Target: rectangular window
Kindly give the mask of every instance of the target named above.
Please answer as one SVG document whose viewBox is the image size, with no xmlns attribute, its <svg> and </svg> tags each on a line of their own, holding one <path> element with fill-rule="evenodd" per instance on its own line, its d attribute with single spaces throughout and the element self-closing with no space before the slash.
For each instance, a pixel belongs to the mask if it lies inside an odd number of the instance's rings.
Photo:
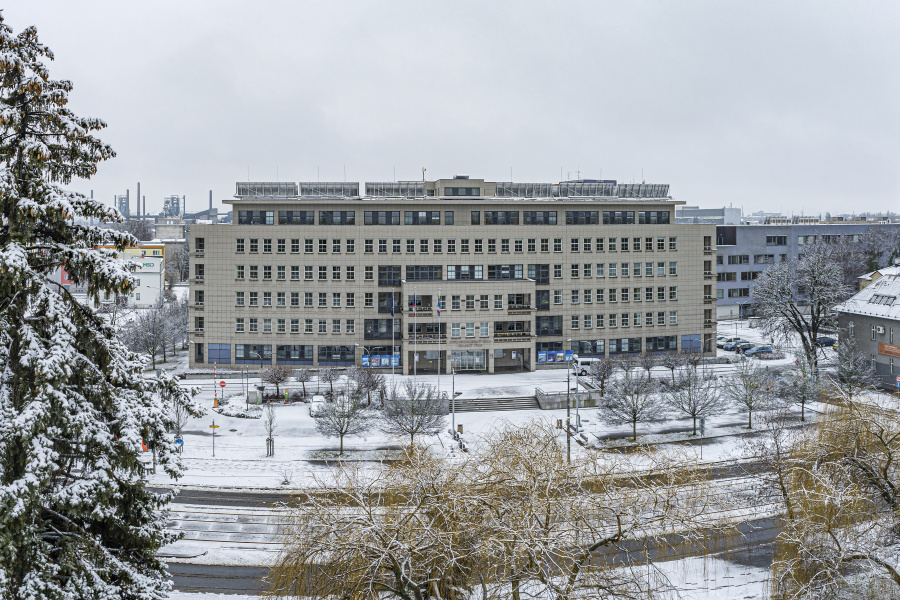
<svg viewBox="0 0 900 600">
<path fill-rule="evenodd" d="M 653 288 L 651 287 L 646 287 L 645 290 L 645 301 L 650 302 L 654 300 Z"/>
<path fill-rule="evenodd" d="M 554 238 L 553 249 L 554 252 L 562 252 L 562 238 Z"/>
<path fill-rule="evenodd" d="M 313 253 L 313 241 L 314 240 L 306 238 L 308 239 L 304 239 L 304 252 L 305 254 L 309 254 Z"/>
<path fill-rule="evenodd" d="M 623 262 L 620 266 L 621 272 L 620 270 L 620 275 L 623 277 L 628 277 L 629 275 L 629 263 L 625 263 Z"/>
<path fill-rule="evenodd" d="M 334 254 L 339 254 L 341 251 L 341 240 L 339 239 L 332 239 L 332 248 L 331 252 Z"/>
<path fill-rule="evenodd" d="M 669 251 L 673 251 L 677 250 L 677 237 L 669 237 Z"/>
<path fill-rule="evenodd" d="M 578 315 L 572 315 L 570 319 L 570 325 L 571 329 L 575 330 L 579 329 L 580 316 Z"/>
<path fill-rule="evenodd" d="M 325 292 L 319 292 L 318 295 L 318 307 L 322 308 L 326 308 L 327 306 L 327 293 Z"/>
<path fill-rule="evenodd" d="M 263 292 L 263 306 L 266 307 L 271 307 L 272 305 L 272 293 L 270 292 Z"/>
<path fill-rule="evenodd" d="M 484 223 L 487 225 L 519 225 L 519 211 L 484 211 Z"/>
<path fill-rule="evenodd" d="M 482 253 L 483 251 L 483 240 L 481 239 L 475 239 L 474 242 L 474 252 L 477 253 Z"/>
<path fill-rule="evenodd" d="M 434 239 L 432 243 L 433 247 L 433 252 L 436 253 L 442 253 L 442 240 L 440 239 Z"/>
<path fill-rule="evenodd" d="M 554 290 L 553 295 L 554 293 L 554 304 L 557 305 L 561 305 L 562 303 L 562 291 L 560 290 Z"/>
<path fill-rule="evenodd" d="M 263 333 L 272 333 L 272 319 L 270 318 L 264 318 L 263 321 Z"/>
<path fill-rule="evenodd" d="M 279 307 L 285 307 L 286 305 L 286 293 L 284 292 L 277 292 L 276 295 L 276 306 Z"/>
<path fill-rule="evenodd" d="M 452 323 L 451 326 L 451 337 L 454 338 L 459 338 L 461 330 L 460 323 Z"/>
<path fill-rule="evenodd" d="M 366 308 L 370 308 L 374 307 L 374 293 L 370 292 L 364 292 L 364 305 Z"/>
<path fill-rule="evenodd" d="M 318 279 L 319 281 L 323 281 L 327 280 L 327 275 L 328 271 L 327 266 L 319 266 L 318 269 Z"/>
<path fill-rule="evenodd" d="M 584 263 L 586 264 L 583 264 L 583 275 L 586 279 L 592 277 L 592 264 L 588 263 Z"/>
<path fill-rule="evenodd" d="M 579 252 L 580 243 L 580 239 L 578 238 L 572 238 L 570 241 L 570 251 L 573 252 Z"/>
<path fill-rule="evenodd" d="M 245 297 L 245 293 L 242 291 L 240 291 L 235 293 L 235 306 L 244 306 Z"/>
<path fill-rule="evenodd" d="M 336 280 L 336 281 L 341 279 L 341 267 L 339 266 L 332 266 L 332 280 Z"/>
<path fill-rule="evenodd" d="M 291 239 L 291 253 L 299 253 L 300 251 L 300 239 L 298 238 L 293 238 L 295 239 Z"/>
<path fill-rule="evenodd" d="M 351 308 L 355 307 L 355 293 L 353 292 L 350 292 L 346 293 L 346 307 Z"/>
<path fill-rule="evenodd" d="M 469 239 L 461 239 L 460 242 L 460 252 L 463 253 L 469 253 Z"/>
<path fill-rule="evenodd" d="M 332 334 L 340 334 L 341 332 L 341 320 L 339 319 L 332 319 Z"/>
<path fill-rule="evenodd" d="M 445 211 L 444 214 L 444 224 L 447 225 L 453 225 L 454 223 L 454 211 Z"/>
<path fill-rule="evenodd" d="M 608 316 L 608 321 L 610 329 L 611 328 L 615 328 L 618 326 L 617 321 L 617 314 L 613 313 Z"/>
<path fill-rule="evenodd" d="M 674 262 L 669 262 L 669 270 L 668 275 L 673 276 L 677 275 L 677 262 L 672 261 Z"/>
<path fill-rule="evenodd" d="M 374 267 L 372 266 L 365 266 L 364 269 L 364 279 L 367 281 L 373 281 L 374 279 Z"/>
<path fill-rule="evenodd" d="M 249 318 L 249 332 L 252 333 L 258 333 L 258 319 L 256 318 Z"/>
<path fill-rule="evenodd" d="M 604 328 L 605 326 L 605 315 L 601 314 L 597 314 L 596 317 L 596 327 L 599 328 Z"/>
<path fill-rule="evenodd" d="M 286 239 L 277 239 L 277 244 L 276 249 L 278 253 L 285 253 L 286 251 Z"/>
<path fill-rule="evenodd" d="M 235 275 L 235 279 L 242 280 L 244 279 L 245 274 L 245 270 L 243 265 L 236 265 Z"/>
<path fill-rule="evenodd" d="M 345 243 L 345 249 L 347 253 L 351 254 L 355 252 L 355 240 L 353 239 L 347 239 Z"/>
<path fill-rule="evenodd" d="M 259 249 L 259 242 L 257 238 L 250 238 L 249 243 L 249 252 L 252 253 L 258 253 Z"/>
<path fill-rule="evenodd" d="M 480 216 L 480 211 L 471 211 L 470 215 L 470 224 L 473 225 L 479 225 L 481 221 Z"/>
<path fill-rule="evenodd" d="M 615 263 L 609 263 L 608 268 L 609 269 L 608 274 L 609 277 L 617 277 L 617 264 Z"/>
<path fill-rule="evenodd" d="M 605 278 L 605 264 L 603 263 L 598 263 L 594 266 L 596 266 L 596 277 L 599 278 Z"/>
<path fill-rule="evenodd" d="M 243 333 L 245 330 L 245 320 L 242 316 L 241 318 L 236 318 L 235 325 L 235 332 L 238 333 Z"/>
<path fill-rule="evenodd" d="M 539 251 L 544 252 L 549 252 L 549 238 L 542 238 L 540 244 L 541 250 Z"/>
<path fill-rule="evenodd" d="M 523 211 L 523 224 L 528 225 L 557 225 L 557 211 Z"/>
<path fill-rule="evenodd" d="M 258 292 L 252 291 L 250 292 L 249 293 L 249 306 L 254 307 L 258 306 Z"/>
<path fill-rule="evenodd" d="M 299 292 L 291 292 L 291 307 L 292 307 L 296 308 L 300 306 L 299 299 Z"/>
<path fill-rule="evenodd" d="M 300 331 L 300 327 L 299 322 L 300 320 L 295 318 L 290 320 L 290 333 L 294 334 L 298 334 Z"/>
<path fill-rule="evenodd" d="M 286 320 L 282 318 L 278 318 L 276 322 L 277 327 L 276 331 L 278 332 L 276 333 L 286 333 Z"/>
<path fill-rule="evenodd" d="M 587 329 L 591 329 L 593 325 L 592 315 L 584 315 L 583 318 L 584 328 Z"/>
<path fill-rule="evenodd" d="M 279 265 L 281 266 L 277 266 L 277 280 L 282 281 L 286 279 L 286 268 L 287 267 Z"/>
<path fill-rule="evenodd" d="M 522 253 L 523 251 L 523 240 L 521 239 L 514 239 L 514 244 L 513 248 L 514 252 L 518 253 Z"/>
<path fill-rule="evenodd" d="M 313 293 L 311 292 L 304 292 L 304 306 L 307 307 L 312 307 L 313 305 Z"/>
<path fill-rule="evenodd" d="M 304 265 L 304 280 L 308 281 L 312 281 L 313 279 L 313 267 L 310 265 Z"/>
<path fill-rule="evenodd" d="M 677 311 L 670 311 L 669 314 L 669 325 L 677 325 Z"/>
<path fill-rule="evenodd" d="M 299 265 L 292 265 L 291 268 L 291 280 L 293 281 L 297 281 L 301 278 L 300 277 Z"/>
<path fill-rule="evenodd" d="M 669 288 L 669 300 L 677 300 L 677 286 L 672 286 L 670 287 Z"/>
<path fill-rule="evenodd" d="M 355 279 L 355 267 L 351 266 L 347 266 L 346 269 L 346 280 L 349 281 L 354 281 Z"/>
<path fill-rule="evenodd" d="M 570 277 L 573 278 L 579 278 L 580 274 L 580 265 L 576 263 L 570 265 Z"/>
<path fill-rule="evenodd" d="M 447 242 L 447 252 L 450 253 L 456 253 L 456 240 L 454 239 L 448 239 Z"/>
<path fill-rule="evenodd" d="M 346 334 L 350 335 L 355 334 L 355 320 L 353 319 L 347 319 L 345 322 Z"/>
<path fill-rule="evenodd" d="M 313 332 L 313 319 L 309 318 L 305 319 L 304 320 L 304 333 L 307 334 L 312 334 Z"/>
<path fill-rule="evenodd" d="M 332 295 L 332 307 L 335 308 L 340 308 L 341 306 L 341 294 L 338 292 L 333 292 Z"/>
<path fill-rule="evenodd" d="M 327 239 L 319 239 L 318 242 L 318 253 L 322 254 L 327 253 L 328 249 Z"/>
<path fill-rule="evenodd" d="M 327 319 L 319 319 L 318 322 L 318 333 L 321 334 L 327 334 Z"/>
<path fill-rule="evenodd" d="M 494 296 L 494 309 L 502 309 L 503 307 L 502 295 L 498 294 Z"/>
<path fill-rule="evenodd" d="M 601 288 L 599 288 L 595 290 L 595 298 L 597 303 L 604 303 L 605 301 L 605 289 Z"/>
<path fill-rule="evenodd" d="M 235 241 L 235 252 L 238 253 L 244 253 L 245 249 L 244 239 L 242 238 L 237 238 Z"/>
</svg>

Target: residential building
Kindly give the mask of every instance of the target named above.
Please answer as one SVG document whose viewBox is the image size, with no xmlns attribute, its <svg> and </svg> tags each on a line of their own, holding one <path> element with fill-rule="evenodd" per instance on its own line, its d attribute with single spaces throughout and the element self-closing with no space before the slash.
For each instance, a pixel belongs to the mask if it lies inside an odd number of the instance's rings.
<svg viewBox="0 0 900 600">
<path fill-rule="evenodd" d="M 849 336 L 856 341 L 858 349 L 871 359 L 873 368 L 883 386 L 889 388 L 896 388 L 897 377 L 900 376 L 900 300 L 900 274 L 891 272 L 873 281 L 847 301 L 837 306 L 838 322 L 841 336 Z"/>
<path fill-rule="evenodd" d="M 193 224 L 190 233 L 191 367 L 231 364 L 360 365 L 394 366 L 404 372 L 466 370 L 534 369 L 578 355 L 605 356 L 671 350 L 714 352 L 714 225 L 674 225 L 674 201 L 668 194 L 668 185 L 583 180 L 552 183 L 490 182 L 459 175 L 452 179 L 415 182 L 365 182 L 363 192 L 357 182 L 283 183 L 238 183 L 232 204 L 234 224 Z"/>
<path fill-rule="evenodd" d="M 875 281 L 885 276 L 900 276 L 900 265 L 896 264 L 895 265 L 874 271 L 870 273 L 867 273 L 857 278 L 858 288 L 860 291 Z"/>
<path fill-rule="evenodd" d="M 727 207 L 707 209 L 701 208 L 697 206 L 680 206 L 676 208 L 676 223 L 701 223 L 723 225 L 737 225 L 741 224 L 742 216 L 742 212 L 740 208 Z"/>
<path fill-rule="evenodd" d="M 717 256 L 717 320 L 752 316 L 754 312 L 751 293 L 757 278 L 769 265 L 795 259 L 800 255 L 804 246 L 820 240 L 835 242 L 846 239 L 857 240 L 872 227 L 900 227 L 895 224 L 825 222 L 810 224 L 798 224 L 716 226 Z"/>
</svg>

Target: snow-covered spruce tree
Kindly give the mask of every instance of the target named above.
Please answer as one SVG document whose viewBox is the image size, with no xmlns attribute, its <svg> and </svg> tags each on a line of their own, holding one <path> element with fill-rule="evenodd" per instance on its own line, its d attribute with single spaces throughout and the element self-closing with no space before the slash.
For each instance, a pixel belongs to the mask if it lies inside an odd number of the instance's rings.
<svg viewBox="0 0 900 600">
<path fill-rule="evenodd" d="M 155 551 L 174 537 L 166 531 L 163 510 L 170 498 L 147 491 L 140 455 L 142 438 L 153 448 L 159 465 L 172 477 L 181 474 L 174 444 L 167 436 L 173 413 L 160 398 L 179 398 L 188 406 L 190 397 L 171 380 L 148 380 L 141 375 L 143 364 L 116 339 L 113 329 L 89 307 L 76 301 L 49 275 L 63 265 L 74 282 L 87 286 L 92 296 L 127 293 L 133 285 L 128 264 L 95 247 L 109 243 L 121 248 L 135 241 L 129 234 L 75 223 L 90 216 L 107 223 L 122 220 L 116 211 L 61 187 L 74 177 L 87 178 L 95 173 L 97 164 L 115 153 L 92 134 L 106 125 L 100 120 L 76 116 L 66 106 L 72 83 L 51 80 L 42 61 L 54 58 L 49 49 L 39 43 L 34 27 L 15 35 L 0 16 L 0 598 L 7 600 L 80 600 L 86 598 L 155 599 L 164 597 L 170 584 Z"/>
</svg>

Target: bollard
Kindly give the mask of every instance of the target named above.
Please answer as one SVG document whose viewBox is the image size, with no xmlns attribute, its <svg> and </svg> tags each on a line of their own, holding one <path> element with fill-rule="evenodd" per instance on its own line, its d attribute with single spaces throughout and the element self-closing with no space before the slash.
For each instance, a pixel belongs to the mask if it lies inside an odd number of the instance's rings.
<svg viewBox="0 0 900 600">
<path fill-rule="evenodd" d="M 463 425 L 461 424 L 457 424 L 457 433 L 459 434 L 463 434 Z"/>
</svg>

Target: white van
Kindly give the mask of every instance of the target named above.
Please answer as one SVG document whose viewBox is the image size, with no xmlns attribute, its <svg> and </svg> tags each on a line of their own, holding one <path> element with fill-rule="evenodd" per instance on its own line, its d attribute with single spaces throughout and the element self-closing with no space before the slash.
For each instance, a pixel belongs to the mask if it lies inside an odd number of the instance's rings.
<svg viewBox="0 0 900 600">
<path fill-rule="evenodd" d="M 576 373 L 580 376 L 585 376 L 590 374 L 590 369 L 592 364 L 600 360 L 599 358 L 583 357 L 574 356 L 573 361 L 573 367 Z"/>
</svg>

